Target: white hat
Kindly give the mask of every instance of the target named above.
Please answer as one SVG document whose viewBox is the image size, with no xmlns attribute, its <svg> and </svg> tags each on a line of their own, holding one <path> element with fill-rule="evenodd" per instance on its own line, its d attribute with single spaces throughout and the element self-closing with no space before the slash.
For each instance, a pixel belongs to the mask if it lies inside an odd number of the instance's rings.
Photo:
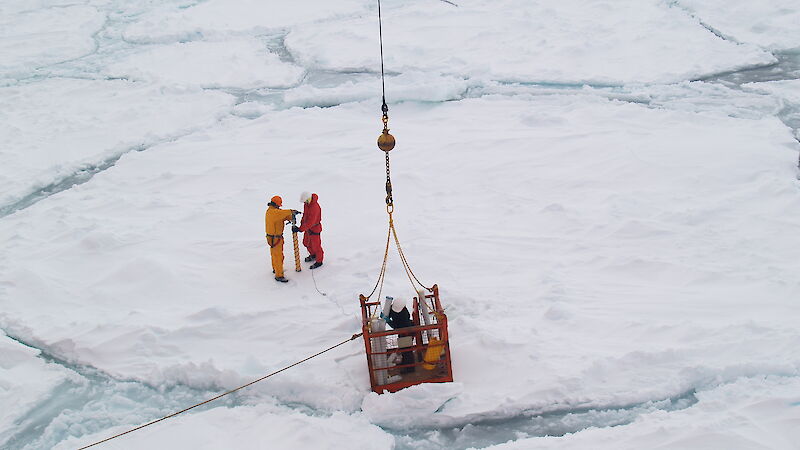
<svg viewBox="0 0 800 450">
<path fill-rule="evenodd" d="M 402 311 L 406 306 L 406 300 L 402 298 L 395 298 L 392 303 L 391 309 L 394 311 L 398 313 Z"/>
<path fill-rule="evenodd" d="M 300 199 L 301 202 L 305 202 L 309 200 L 311 197 L 311 193 L 310 193 L 307 191 L 306 191 L 301 194 Z"/>
</svg>

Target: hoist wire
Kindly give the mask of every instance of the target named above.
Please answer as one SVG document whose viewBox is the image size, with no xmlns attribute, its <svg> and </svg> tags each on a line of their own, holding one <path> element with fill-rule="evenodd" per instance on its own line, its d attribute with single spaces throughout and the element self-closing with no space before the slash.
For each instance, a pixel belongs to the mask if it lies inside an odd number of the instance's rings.
<svg viewBox="0 0 800 450">
<path fill-rule="evenodd" d="M 241 386 L 216 396 L 212 398 L 179 411 L 158 419 L 139 426 L 127 431 L 80 448 L 79 450 L 83 450 L 138 430 L 178 415 L 197 407 L 208 403 L 252 385 L 281 372 L 298 365 L 320 355 L 336 348 L 361 336 L 364 333 L 358 333 L 351 336 L 350 338 L 297 362 Z"/>
<path fill-rule="evenodd" d="M 385 114 L 388 110 L 388 108 L 386 104 L 385 93 L 384 68 L 383 44 L 382 41 L 382 25 L 381 8 L 381 4 L 380 0 L 377 0 L 378 11 L 379 19 L 379 37 L 380 47 L 381 69 L 382 95 L 382 110 Z"/>
<path fill-rule="evenodd" d="M 386 278 L 386 267 L 389 256 L 389 245 L 393 237 L 402 264 L 412 288 L 416 294 L 418 291 L 417 286 L 414 282 L 424 289 L 430 291 L 433 289 L 424 285 L 414 273 L 402 248 L 394 226 L 394 221 L 392 217 L 394 210 L 394 198 L 392 195 L 392 178 L 391 167 L 389 163 L 389 151 L 381 148 L 386 156 L 386 212 L 389 216 L 389 230 L 386 236 L 386 246 L 383 253 L 383 263 L 375 285 L 370 293 L 366 298 L 370 299 L 375 292 L 378 291 L 378 302 L 383 292 L 383 284 Z M 381 0 L 378 0 L 378 35 L 380 43 L 381 55 L 381 97 L 382 101 L 381 108 L 384 134 L 388 134 L 389 108 L 386 104 L 386 75 L 384 70 L 383 53 L 383 18 L 381 14 Z"/>
<path fill-rule="evenodd" d="M 385 279 L 389 247 L 393 237 L 404 269 L 415 293 L 418 291 L 415 281 L 421 287 L 429 291 L 433 288 L 426 287 L 416 276 L 413 272 L 403 251 L 395 228 L 392 216 L 394 209 L 390 167 L 390 162 L 389 151 L 385 151 L 386 183 L 386 208 L 389 219 L 389 226 L 383 261 L 379 275 L 372 292 L 365 298 L 370 299 L 375 292 L 378 291 L 378 301 L 380 301 L 383 286 Z M 382 118 L 384 126 L 384 133 L 388 132 L 387 126 L 388 122 L 388 107 L 386 103 L 385 88 L 385 77 L 384 58 L 382 34 L 382 24 L 381 1 L 377 0 L 379 21 L 379 35 L 381 68 L 382 104 L 381 108 L 383 113 Z"/>
</svg>

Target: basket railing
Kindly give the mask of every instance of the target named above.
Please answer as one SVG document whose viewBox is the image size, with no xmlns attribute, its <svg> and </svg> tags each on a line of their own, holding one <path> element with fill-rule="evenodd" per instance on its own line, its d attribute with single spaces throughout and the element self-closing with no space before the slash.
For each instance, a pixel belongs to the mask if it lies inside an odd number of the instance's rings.
<svg viewBox="0 0 800 450">
<path fill-rule="evenodd" d="M 393 392 L 412 385 L 429 382 L 443 382 L 452 381 L 452 374 L 447 327 L 447 318 L 438 298 L 438 286 L 434 285 L 431 294 L 414 298 L 411 315 L 414 326 L 385 330 L 385 322 L 379 318 L 380 302 L 371 302 L 363 296 L 360 297 L 362 312 L 364 339 L 371 384 L 373 391 L 380 393 L 387 390 Z M 406 359 L 412 359 L 412 363 L 400 363 L 389 361 L 395 354 Z M 426 321 L 423 317 L 427 311 L 428 317 L 427 324 L 421 323 Z"/>
</svg>

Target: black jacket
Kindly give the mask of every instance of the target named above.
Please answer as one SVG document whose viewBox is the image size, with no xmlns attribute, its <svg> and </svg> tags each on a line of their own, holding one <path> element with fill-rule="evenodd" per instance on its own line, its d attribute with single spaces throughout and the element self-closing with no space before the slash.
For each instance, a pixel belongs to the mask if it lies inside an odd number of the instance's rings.
<svg viewBox="0 0 800 450">
<path fill-rule="evenodd" d="M 414 324 L 411 319 L 410 314 L 406 306 L 398 313 L 391 309 L 386 321 L 387 324 L 394 329 L 396 329 L 414 326 Z"/>
</svg>

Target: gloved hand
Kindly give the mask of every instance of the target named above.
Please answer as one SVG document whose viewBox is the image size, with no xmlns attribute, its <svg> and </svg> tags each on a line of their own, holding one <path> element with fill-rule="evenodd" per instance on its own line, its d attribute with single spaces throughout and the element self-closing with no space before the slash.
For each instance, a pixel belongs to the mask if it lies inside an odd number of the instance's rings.
<svg viewBox="0 0 800 450">
<path fill-rule="evenodd" d="M 291 231 L 295 233 L 300 231 L 299 227 L 295 225 L 293 225 L 291 229 L 293 230 Z"/>
<path fill-rule="evenodd" d="M 387 318 L 382 311 L 380 314 L 380 318 L 384 320 L 387 320 Z"/>
</svg>

